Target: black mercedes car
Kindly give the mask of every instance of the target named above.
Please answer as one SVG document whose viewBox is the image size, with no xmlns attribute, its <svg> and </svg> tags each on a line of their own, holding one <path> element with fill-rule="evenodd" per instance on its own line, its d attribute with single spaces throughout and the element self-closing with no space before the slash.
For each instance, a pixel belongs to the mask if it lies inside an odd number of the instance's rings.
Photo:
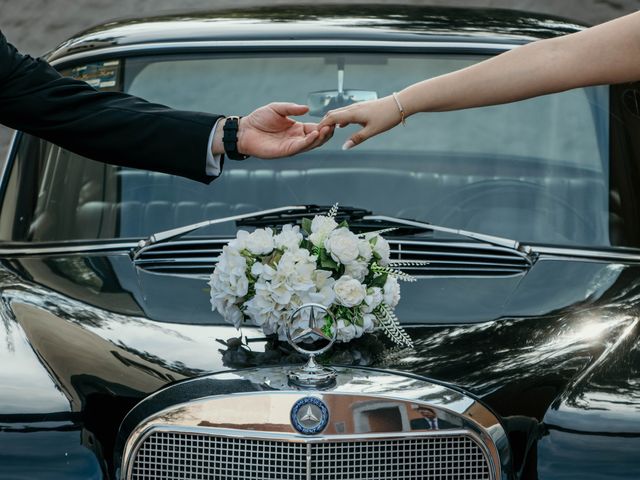
<svg viewBox="0 0 640 480">
<path fill-rule="evenodd" d="M 640 88 L 635 84 L 580 89 L 502 106 L 412 117 L 407 124 L 347 152 L 339 148 L 352 130 L 341 128 L 324 148 L 280 161 L 226 161 L 221 177 L 208 186 L 168 175 L 96 163 L 34 137 L 17 133 L 0 184 L 0 479 L 111 479 L 130 480 L 225 479 L 484 479 L 640 479 Z M 312 106 L 307 121 L 317 121 L 329 108 L 388 95 L 416 81 L 458 69 L 534 40 L 567 34 L 583 28 L 566 20 L 536 14 L 499 10 L 414 8 L 399 6 L 314 6 L 222 11 L 114 21 L 88 30 L 62 44 L 47 57 L 61 72 L 87 81 L 98 89 L 123 91 L 178 108 L 240 115 L 272 101 L 291 101 Z M 239 230 L 297 222 L 337 202 L 353 230 L 396 229 L 385 234 L 395 258 L 418 280 L 404 286 L 397 314 L 415 346 L 399 349 L 374 338 L 336 346 L 317 359 L 336 376 L 328 382 L 291 381 L 305 356 L 249 327 L 240 334 L 211 309 L 207 279 L 223 246 Z"/>
</svg>

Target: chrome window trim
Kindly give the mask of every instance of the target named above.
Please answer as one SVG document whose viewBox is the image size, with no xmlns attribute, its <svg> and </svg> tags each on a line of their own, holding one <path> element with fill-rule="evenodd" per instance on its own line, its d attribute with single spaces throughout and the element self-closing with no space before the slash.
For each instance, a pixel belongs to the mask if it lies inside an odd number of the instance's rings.
<svg viewBox="0 0 640 480">
<path fill-rule="evenodd" d="M 170 49 L 178 52 L 183 50 L 213 49 L 218 50 L 242 48 L 248 50 L 252 48 L 271 48 L 278 47 L 284 53 L 289 48 L 304 48 L 321 47 L 329 49 L 333 48 L 412 49 L 423 50 L 427 49 L 451 51 L 467 50 L 491 53 L 500 53 L 521 46 L 520 44 L 459 41 L 391 41 L 369 40 L 290 40 L 236 40 L 230 41 L 224 40 L 186 41 L 182 42 L 178 41 L 156 42 L 96 48 L 80 52 L 68 54 L 51 61 L 52 65 L 57 66 L 99 56 L 141 54 L 148 54 L 152 55 L 159 51 Z"/>
</svg>

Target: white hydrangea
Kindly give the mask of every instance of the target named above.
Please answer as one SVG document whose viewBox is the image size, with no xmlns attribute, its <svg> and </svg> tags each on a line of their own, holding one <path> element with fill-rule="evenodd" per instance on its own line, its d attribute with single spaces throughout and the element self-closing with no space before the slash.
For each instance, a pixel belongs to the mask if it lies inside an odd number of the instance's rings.
<svg viewBox="0 0 640 480">
<path fill-rule="evenodd" d="M 298 249 L 303 239 L 299 226 L 295 225 L 285 225 L 280 233 L 275 236 L 274 239 L 275 247 L 282 250 L 294 250 Z"/>
<path fill-rule="evenodd" d="M 251 253 L 255 255 L 265 255 L 271 253 L 274 248 L 273 230 L 270 227 L 265 229 L 257 229 L 248 235 L 244 240 L 246 249 Z"/>
<path fill-rule="evenodd" d="M 247 261 L 245 257 L 241 255 L 239 251 L 229 245 L 224 247 L 214 271 L 211 276 L 209 282 L 211 289 L 211 301 L 212 307 L 220 313 L 224 317 L 226 321 L 235 325 L 240 323 L 242 319 L 234 307 L 237 302 L 248 293 L 249 282 L 246 275 L 247 265 Z"/>
<path fill-rule="evenodd" d="M 396 278 L 390 275 L 387 279 L 384 286 L 383 291 L 384 303 L 391 307 L 396 307 L 399 302 L 400 298 L 400 286 Z"/>
<path fill-rule="evenodd" d="M 237 305 L 233 304 L 226 309 L 223 314 L 225 321 L 232 324 L 236 329 L 240 329 L 243 319 L 244 321 L 244 315 L 240 309 Z"/>
<path fill-rule="evenodd" d="M 313 245 L 319 247 L 323 246 L 325 240 L 333 230 L 334 231 L 338 226 L 337 222 L 332 218 L 325 216 L 317 216 L 312 220 L 311 227 L 311 234 L 309 235 L 309 239 Z"/>
<path fill-rule="evenodd" d="M 347 275 L 343 275 L 334 284 L 334 289 L 336 300 L 340 305 L 347 307 L 354 307 L 360 305 L 364 300 L 366 293 L 366 287 L 357 280 Z"/>
<path fill-rule="evenodd" d="M 255 325 L 261 326 L 266 334 L 278 333 L 281 340 L 286 340 L 284 327 L 293 308 L 311 301 L 314 293 L 318 293 L 318 298 L 324 300 L 334 296 L 326 291 L 332 287 L 328 279 L 319 277 L 316 268 L 316 257 L 306 249 L 286 250 L 274 267 L 259 263 L 253 264 L 252 273 L 256 279 L 255 287 L 256 295 L 245 303 L 246 308 L 245 313 Z M 318 290 L 317 283 L 320 284 L 320 294 Z"/>
<path fill-rule="evenodd" d="M 303 303 L 316 303 L 328 307 L 332 305 L 335 301 L 335 296 L 334 287 L 335 281 L 331 276 L 331 272 L 324 270 L 316 270 L 313 275 L 313 280 L 315 284 L 315 290 L 309 291 L 305 297 L 301 298 Z"/>
<path fill-rule="evenodd" d="M 324 242 L 324 247 L 334 260 L 340 264 L 347 265 L 355 261 L 359 255 L 359 250 L 358 245 L 359 241 L 357 236 L 344 227 L 340 227 L 331 232 L 327 239 Z"/>
</svg>

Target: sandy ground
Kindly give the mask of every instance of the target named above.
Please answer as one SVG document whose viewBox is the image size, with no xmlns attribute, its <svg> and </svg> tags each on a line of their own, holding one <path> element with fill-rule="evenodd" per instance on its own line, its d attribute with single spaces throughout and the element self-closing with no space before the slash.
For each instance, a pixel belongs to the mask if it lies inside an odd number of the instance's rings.
<svg viewBox="0 0 640 480">
<path fill-rule="evenodd" d="M 0 28 L 11 42 L 24 52 L 34 55 L 41 55 L 78 31 L 111 19 L 136 15 L 152 15 L 169 11 L 196 9 L 200 10 L 247 6 L 285 4 L 317 4 L 317 1 L 297 0 L 273 0 L 269 1 L 241 0 L 40 0 L 0 0 Z M 368 1 L 352 0 L 348 3 L 394 3 L 451 6 L 462 6 L 512 8 L 549 13 L 572 18 L 587 24 L 598 23 L 639 9 L 638 0 L 440 0 Z M 4 160 L 11 132 L 0 125 L 0 165 Z M 345 4 L 346 0 L 323 0 L 327 4 Z"/>
</svg>

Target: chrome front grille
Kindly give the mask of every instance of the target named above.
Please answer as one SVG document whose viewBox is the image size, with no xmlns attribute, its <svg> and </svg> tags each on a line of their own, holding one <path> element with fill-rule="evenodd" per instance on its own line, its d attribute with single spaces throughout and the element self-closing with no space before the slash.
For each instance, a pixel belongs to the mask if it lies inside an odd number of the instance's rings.
<svg viewBox="0 0 640 480">
<path fill-rule="evenodd" d="M 211 434 L 154 431 L 144 439 L 134 456 L 127 480 L 217 480 L 272 479 L 291 480 L 296 479 L 335 480 L 489 480 L 493 478 L 489 460 L 481 448 L 471 436 L 463 434 L 437 435 L 410 438 L 312 442 L 308 443 L 292 441 L 255 439 L 245 436 L 240 438 L 219 436 Z"/>
</svg>

